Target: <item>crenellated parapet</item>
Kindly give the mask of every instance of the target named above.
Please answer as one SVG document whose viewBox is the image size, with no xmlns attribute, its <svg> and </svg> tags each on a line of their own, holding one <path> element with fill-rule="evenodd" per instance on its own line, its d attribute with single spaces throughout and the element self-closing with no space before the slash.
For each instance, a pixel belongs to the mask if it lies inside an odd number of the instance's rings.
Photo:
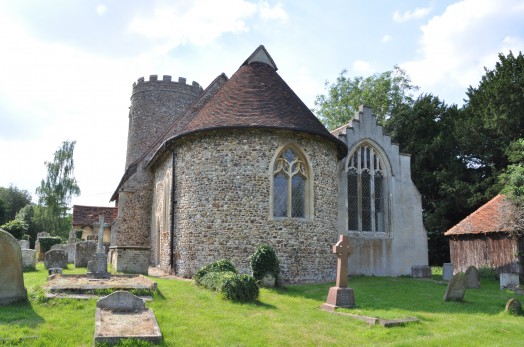
<svg viewBox="0 0 524 347">
<path fill-rule="evenodd" d="M 159 79 L 158 75 L 150 75 L 147 81 L 144 77 L 140 77 L 137 81 L 133 83 L 132 98 L 134 94 L 146 91 L 168 91 L 187 94 L 198 96 L 203 90 L 199 83 L 193 81 L 191 85 L 186 82 L 186 78 L 182 77 L 179 77 L 177 82 L 172 80 L 172 76 L 168 75 L 163 75 L 161 79 Z"/>
</svg>

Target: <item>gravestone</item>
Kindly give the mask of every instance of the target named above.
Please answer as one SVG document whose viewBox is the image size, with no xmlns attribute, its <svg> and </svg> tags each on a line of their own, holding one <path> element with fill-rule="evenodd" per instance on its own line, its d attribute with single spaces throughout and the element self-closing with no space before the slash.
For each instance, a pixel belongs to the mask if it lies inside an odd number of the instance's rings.
<svg viewBox="0 0 524 347">
<path fill-rule="evenodd" d="M 517 273 L 501 273 L 500 276 L 500 289 L 516 289 L 519 285 L 519 274 Z"/>
<path fill-rule="evenodd" d="M 468 279 L 466 275 L 462 272 L 457 272 L 459 273 L 455 274 L 449 282 L 444 295 L 444 301 L 462 301 L 466 292 Z"/>
<path fill-rule="evenodd" d="M 24 239 L 20 240 L 18 240 L 19 245 L 22 250 L 25 249 L 29 249 L 29 241 Z"/>
<path fill-rule="evenodd" d="M 467 288 L 469 289 L 471 288 L 476 289 L 480 288 L 480 275 L 478 269 L 474 266 L 469 266 L 466 271 L 465 274 L 467 278 Z"/>
<path fill-rule="evenodd" d="M 452 263 L 444 263 L 443 266 L 443 280 L 448 281 L 453 277 L 454 268 Z"/>
<path fill-rule="evenodd" d="M 128 292 L 124 291 L 118 291 L 98 300 L 96 305 L 97 307 L 95 315 L 95 331 L 94 336 L 95 344 L 101 343 L 116 344 L 122 339 L 133 339 L 142 340 L 154 343 L 158 343 L 162 341 L 162 335 L 155 316 L 152 310 L 146 308 L 143 300 Z"/>
<path fill-rule="evenodd" d="M 505 311 L 510 313 L 511 314 L 516 315 L 520 315 L 522 312 L 522 306 L 519 300 L 513 298 L 509 300 L 508 301 L 505 307 Z"/>
<path fill-rule="evenodd" d="M 93 257 L 96 252 L 97 246 L 96 242 L 90 241 L 83 241 L 75 243 L 75 259 L 74 261 L 75 267 L 87 267 L 88 263 Z"/>
<path fill-rule="evenodd" d="M 348 261 L 351 249 L 347 236 L 340 235 L 339 240 L 333 247 L 332 252 L 337 255 L 337 271 L 336 286 L 330 288 L 326 302 L 320 306 L 321 308 L 328 311 L 334 311 L 337 307 L 350 308 L 355 306 L 354 294 L 353 289 L 348 288 Z"/>
<path fill-rule="evenodd" d="M 49 251 L 45 253 L 45 257 L 44 264 L 46 269 L 55 268 L 67 268 L 68 260 L 67 256 L 68 258 L 67 252 L 66 252 L 62 250 L 49 250 Z"/>
<path fill-rule="evenodd" d="M 100 279 L 103 278 L 108 278 L 111 276 L 107 270 L 107 261 L 108 257 L 105 251 L 103 244 L 104 220 L 104 215 L 99 215 L 99 222 L 100 226 L 99 230 L 98 245 L 96 254 L 92 257 L 94 258 L 88 262 L 88 269 L 87 276 Z"/>
<path fill-rule="evenodd" d="M 22 258 L 22 265 L 24 269 L 36 269 L 36 250 L 28 249 L 23 249 L 21 250 Z"/>
<path fill-rule="evenodd" d="M 11 303 L 27 300 L 27 292 L 24 286 L 24 282 L 22 268 L 22 261 L 21 250 L 16 238 L 9 233 L 1 229 L 0 230 L 0 305 L 7 305 Z"/>
<path fill-rule="evenodd" d="M 68 263 L 74 263 L 75 261 L 75 254 L 76 248 L 75 244 L 56 244 L 52 246 L 51 245 L 51 250 L 55 250 L 56 249 L 65 251 L 68 255 Z"/>
<path fill-rule="evenodd" d="M 430 266 L 426 265 L 418 265 L 416 266 L 412 266 L 411 273 L 412 277 L 415 278 L 431 278 L 432 274 Z"/>
<path fill-rule="evenodd" d="M 69 244 L 73 244 L 76 243 L 77 238 L 76 237 L 76 232 L 73 228 L 72 231 L 71 229 L 69 233 L 68 242 Z"/>
</svg>

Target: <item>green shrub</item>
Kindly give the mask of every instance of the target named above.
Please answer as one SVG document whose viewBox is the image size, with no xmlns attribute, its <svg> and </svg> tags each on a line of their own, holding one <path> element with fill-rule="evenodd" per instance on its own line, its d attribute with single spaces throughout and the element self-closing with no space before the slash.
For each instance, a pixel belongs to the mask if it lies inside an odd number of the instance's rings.
<svg viewBox="0 0 524 347">
<path fill-rule="evenodd" d="M 250 265 L 255 279 L 260 280 L 267 274 L 272 274 L 277 280 L 280 270 L 279 265 L 279 261 L 274 250 L 271 246 L 267 245 L 263 245 L 258 248 L 255 253 L 250 256 Z"/>
<path fill-rule="evenodd" d="M 41 253 L 45 254 L 46 252 L 50 250 L 53 245 L 62 243 L 60 237 L 41 237 L 43 238 L 39 238 L 40 249 Z"/>
<path fill-rule="evenodd" d="M 209 272 L 204 276 L 200 279 L 200 285 L 208 289 L 216 291 L 221 292 L 226 280 L 238 275 L 234 272 L 230 271 L 222 271 L 220 272 Z"/>
<path fill-rule="evenodd" d="M 195 274 L 193 278 L 197 285 L 201 285 L 201 280 L 207 273 L 212 272 L 224 272 L 228 271 L 236 274 L 238 272 L 234 266 L 229 260 L 223 259 L 209 264 L 203 267 Z"/>
<path fill-rule="evenodd" d="M 81 240 L 82 238 L 83 230 L 81 229 L 75 229 L 75 235 L 76 239 Z"/>
<path fill-rule="evenodd" d="M 479 277 L 482 279 L 487 279 L 499 281 L 499 275 L 496 271 L 495 269 L 485 266 L 479 268 Z"/>
<path fill-rule="evenodd" d="M 12 235 L 17 239 L 22 239 L 22 238 L 26 233 L 28 231 L 28 227 L 27 223 L 21 220 L 17 219 L 8 222 L 0 226 L 0 228 L 8 232 Z"/>
<path fill-rule="evenodd" d="M 236 275 L 226 280 L 222 288 L 222 293 L 226 299 L 233 301 L 244 302 L 253 302 L 257 300 L 259 295 L 259 287 L 256 280 L 253 276 L 247 275 Z"/>
</svg>

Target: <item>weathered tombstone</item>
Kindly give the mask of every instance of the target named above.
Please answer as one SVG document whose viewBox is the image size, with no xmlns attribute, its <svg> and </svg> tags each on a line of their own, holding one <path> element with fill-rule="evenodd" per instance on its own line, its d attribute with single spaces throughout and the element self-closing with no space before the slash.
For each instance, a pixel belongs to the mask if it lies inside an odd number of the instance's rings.
<svg viewBox="0 0 524 347">
<path fill-rule="evenodd" d="M 454 268 L 452 263 L 444 263 L 443 266 L 443 280 L 448 281 L 453 277 Z"/>
<path fill-rule="evenodd" d="M 505 311 L 510 313 L 511 314 L 516 315 L 520 315 L 522 312 L 522 306 L 519 300 L 513 298 L 509 300 L 508 301 L 505 307 Z"/>
<path fill-rule="evenodd" d="M 45 257 L 44 264 L 46 269 L 55 268 L 67 268 L 67 252 L 66 252 L 62 250 L 49 250 L 49 251 L 45 253 Z"/>
<path fill-rule="evenodd" d="M 36 250 L 28 249 L 23 249 L 21 250 L 22 258 L 22 265 L 24 269 L 36 269 Z"/>
<path fill-rule="evenodd" d="M 500 276 L 500 289 L 516 289 L 519 285 L 519 274 L 517 273 L 501 273 Z"/>
<path fill-rule="evenodd" d="M 16 238 L 9 233 L 1 229 L 0 230 L 0 305 L 7 305 L 11 303 L 27 300 L 27 292 L 24 286 L 24 282 L 22 268 L 22 261 L 21 250 Z"/>
<path fill-rule="evenodd" d="M 65 251 L 68 255 L 68 263 L 74 263 L 75 259 L 75 254 L 76 248 L 75 244 L 56 244 L 52 246 L 51 245 L 51 250 L 55 250 L 56 249 Z"/>
<path fill-rule="evenodd" d="M 29 249 L 29 241 L 24 239 L 20 240 L 18 240 L 19 245 L 22 250 L 25 249 Z"/>
<path fill-rule="evenodd" d="M 73 244 L 76 243 L 77 238 L 76 237 L 76 231 L 73 229 L 71 229 L 69 233 L 68 242 L 69 244 Z"/>
<path fill-rule="evenodd" d="M 321 308 L 328 311 L 334 311 L 337 307 L 350 308 L 355 306 L 354 293 L 352 288 L 348 288 L 348 259 L 351 252 L 351 248 L 347 236 L 340 235 L 339 240 L 333 247 L 332 252 L 337 255 L 337 271 L 336 286 L 330 288 L 326 302 L 320 306 Z"/>
<path fill-rule="evenodd" d="M 455 274 L 449 282 L 444 295 L 444 301 L 462 301 L 464 297 L 467 286 L 467 282 L 468 280 L 466 275 L 462 272 L 457 272 L 459 273 Z"/>
<path fill-rule="evenodd" d="M 93 259 L 88 262 L 88 277 L 99 278 L 108 278 L 111 276 L 107 270 L 107 255 L 104 248 L 103 243 L 104 221 L 104 215 L 99 215 L 99 222 L 100 226 L 99 231 L 98 244 L 97 253 L 93 257 Z"/>
<path fill-rule="evenodd" d="M 469 266 L 466 271 L 465 274 L 467 278 L 467 288 L 469 289 L 471 288 L 476 289 L 480 288 L 480 275 L 478 269 L 474 266 Z"/>
<path fill-rule="evenodd" d="M 411 273 L 412 277 L 415 278 L 431 278 L 432 274 L 430 266 L 426 265 L 418 265 L 416 266 L 412 266 Z"/>
<path fill-rule="evenodd" d="M 75 243 L 75 259 L 74 261 L 75 267 L 87 267 L 89 259 L 90 261 L 96 252 L 97 246 L 96 242 L 90 241 L 83 241 Z"/>
<path fill-rule="evenodd" d="M 135 339 L 142 340 L 154 343 L 158 343 L 162 341 L 162 335 L 155 316 L 152 310 L 146 308 L 143 300 L 128 292 L 124 291 L 118 291 L 98 300 L 95 316 L 95 331 L 94 336 L 95 344 L 101 343 L 114 344 L 118 343 L 122 339 Z"/>
</svg>

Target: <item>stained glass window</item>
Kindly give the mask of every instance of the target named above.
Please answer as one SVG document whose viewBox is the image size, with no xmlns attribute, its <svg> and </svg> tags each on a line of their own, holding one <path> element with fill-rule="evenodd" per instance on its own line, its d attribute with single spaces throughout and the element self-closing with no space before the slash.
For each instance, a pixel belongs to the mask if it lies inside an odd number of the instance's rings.
<svg viewBox="0 0 524 347">
<path fill-rule="evenodd" d="M 273 168 L 273 217 L 282 217 L 306 218 L 307 210 L 307 188 L 308 172 L 305 160 L 298 150 L 293 147 L 286 147 L 281 152 L 277 158 Z"/>
</svg>

